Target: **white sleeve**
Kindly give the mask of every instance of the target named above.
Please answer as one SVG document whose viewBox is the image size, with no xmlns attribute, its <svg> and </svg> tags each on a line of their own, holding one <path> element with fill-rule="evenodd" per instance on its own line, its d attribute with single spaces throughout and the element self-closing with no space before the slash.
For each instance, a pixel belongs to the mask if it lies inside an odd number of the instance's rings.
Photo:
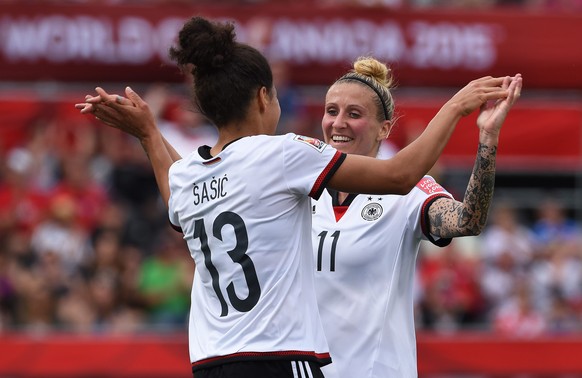
<svg viewBox="0 0 582 378">
<path fill-rule="evenodd" d="M 327 183 L 341 164 L 345 158 L 345 155 L 327 144 L 315 138 L 292 134 L 287 134 L 283 144 L 284 162 L 284 170 L 283 175 L 285 179 L 287 186 L 291 192 L 301 194 L 306 194 L 316 199 L 320 196 Z"/>
<path fill-rule="evenodd" d="M 427 175 L 415 186 L 415 193 L 418 194 L 421 205 L 418 211 L 422 234 L 422 238 L 429 241 L 434 244 L 441 247 L 450 244 L 452 239 L 448 238 L 440 238 L 429 233 L 429 224 L 428 211 L 432 203 L 436 200 L 444 197 L 454 199 L 450 193 L 435 181 L 433 177 Z"/>
</svg>

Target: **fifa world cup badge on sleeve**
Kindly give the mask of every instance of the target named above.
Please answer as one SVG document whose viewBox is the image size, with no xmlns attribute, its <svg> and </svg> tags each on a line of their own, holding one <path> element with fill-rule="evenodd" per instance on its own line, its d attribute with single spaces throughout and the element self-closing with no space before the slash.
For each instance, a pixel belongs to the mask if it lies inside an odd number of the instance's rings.
<svg viewBox="0 0 582 378">
<path fill-rule="evenodd" d="M 309 145 L 321 153 L 325 148 L 327 144 L 320 140 L 315 138 L 299 135 L 296 135 L 294 138 L 295 141 L 298 141 Z"/>
</svg>

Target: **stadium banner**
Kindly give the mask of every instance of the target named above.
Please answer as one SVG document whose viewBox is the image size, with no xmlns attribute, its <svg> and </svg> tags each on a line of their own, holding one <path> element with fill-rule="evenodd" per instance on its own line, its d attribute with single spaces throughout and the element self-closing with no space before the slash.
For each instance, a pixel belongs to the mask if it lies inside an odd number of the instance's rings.
<svg viewBox="0 0 582 378">
<path fill-rule="evenodd" d="M 108 81 L 141 82 L 161 81 L 178 82 L 183 78 L 167 56 L 167 52 L 183 22 L 194 14 L 235 22 L 239 39 L 258 48 L 274 61 L 283 61 L 289 64 L 292 79 L 296 84 L 327 85 L 348 69 L 356 57 L 370 54 L 392 65 L 399 85 L 408 87 L 423 86 L 462 86 L 472 79 L 486 75 L 507 75 L 523 73 L 527 88 L 582 89 L 582 44 L 577 38 L 582 35 L 582 14 L 573 12 L 554 13 L 527 11 L 517 8 L 478 11 L 445 9 L 415 10 L 382 8 L 310 7 L 295 5 L 164 6 L 152 7 L 140 5 L 27 4 L 23 6 L 17 2 L 10 4 L 0 4 L 0 81 Z"/>
</svg>

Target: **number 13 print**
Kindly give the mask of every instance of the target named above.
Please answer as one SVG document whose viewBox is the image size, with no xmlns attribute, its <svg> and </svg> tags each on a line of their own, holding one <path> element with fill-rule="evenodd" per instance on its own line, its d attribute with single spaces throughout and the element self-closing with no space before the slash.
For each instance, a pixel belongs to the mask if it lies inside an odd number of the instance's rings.
<svg viewBox="0 0 582 378">
<path fill-rule="evenodd" d="M 234 263 L 238 263 L 242 268 L 248 288 L 248 294 L 246 298 L 240 299 L 235 292 L 234 283 L 230 282 L 226 289 L 232 307 L 241 312 L 248 312 L 256 305 L 260 297 L 261 291 L 254 263 L 246 253 L 248 248 L 248 236 L 245 224 L 243 220 L 238 214 L 231 212 L 223 212 L 214 220 L 212 229 L 213 236 L 221 241 L 223 241 L 222 230 L 225 225 L 231 225 L 234 230 L 236 241 L 236 246 L 231 250 L 227 252 Z M 228 315 L 228 306 L 220 287 L 219 276 L 219 272 L 212 262 L 212 253 L 208 244 L 208 238 L 203 219 L 199 219 L 195 221 L 194 239 L 200 238 L 202 252 L 203 252 L 205 265 L 209 272 L 212 278 L 212 285 L 221 305 L 221 317 Z"/>
</svg>

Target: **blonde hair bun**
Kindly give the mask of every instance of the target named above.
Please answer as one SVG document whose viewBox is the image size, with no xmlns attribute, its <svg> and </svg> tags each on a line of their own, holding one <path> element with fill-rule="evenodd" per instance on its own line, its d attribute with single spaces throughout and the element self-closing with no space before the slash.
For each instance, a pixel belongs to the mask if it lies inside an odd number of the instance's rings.
<svg viewBox="0 0 582 378">
<path fill-rule="evenodd" d="M 369 77 L 373 79 L 383 86 L 387 87 L 391 87 L 393 80 L 392 73 L 388 66 L 374 58 L 370 57 L 360 57 L 353 63 L 353 72 L 359 74 Z"/>
</svg>

